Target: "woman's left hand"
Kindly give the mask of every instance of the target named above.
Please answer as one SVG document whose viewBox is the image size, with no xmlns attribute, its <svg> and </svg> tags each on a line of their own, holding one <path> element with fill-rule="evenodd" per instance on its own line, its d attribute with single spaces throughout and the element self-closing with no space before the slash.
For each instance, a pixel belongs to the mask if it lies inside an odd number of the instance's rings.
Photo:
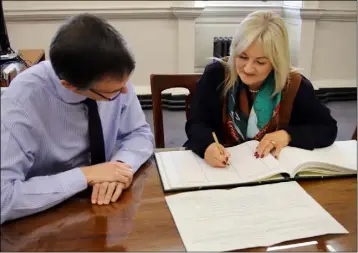
<svg viewBox="0 0 358 253">
<path fill-rule="evenodd" d="M 291 140 L 291 138 L 289 134 L 284 130 L 280 130 L 275 132 L 267 134 L 263 137 L 256 149 L 255 155 L 257 159 L 258 158 L 260 157 L 262 158 L 269 154 L 272 150 L 275 150 L 273 156 L 277 159 L 279 154 L 282 149 L 283 148 L 287 146 Z"/>
</svg>

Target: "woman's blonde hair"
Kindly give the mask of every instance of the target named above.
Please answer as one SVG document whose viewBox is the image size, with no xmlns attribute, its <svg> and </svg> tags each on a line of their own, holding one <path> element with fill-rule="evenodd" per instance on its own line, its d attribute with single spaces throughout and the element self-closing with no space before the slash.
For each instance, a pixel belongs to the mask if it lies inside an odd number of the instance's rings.
<svg viewBox="0 0 358 253">
<path fill-rule="evenodd" d="M 269 60 L 273 66 L 276 84 L 275 85 L 275 89 L 272 95 L 274 95 L 283 89 L 285 85 L 290 73 L 293 68 L 291 67 L 289 51 L 288 34 L 283 20 L 279 15 L 269 11 L 255 11 L 247 16 L 240 24 L 232 40 L 230 51 L 230 55 L 227 62 L 221 59 L 219 60 L 225 67 L 227 71 L 226 80 L 225 78 L 223 92 L 224 96 L 230 88 L 235 84 L 238 75 L 235 64 L 235 58 L 244 51 L 255 41 L 259 43 L 263 48 L 265 55 Z"/>
</svg>

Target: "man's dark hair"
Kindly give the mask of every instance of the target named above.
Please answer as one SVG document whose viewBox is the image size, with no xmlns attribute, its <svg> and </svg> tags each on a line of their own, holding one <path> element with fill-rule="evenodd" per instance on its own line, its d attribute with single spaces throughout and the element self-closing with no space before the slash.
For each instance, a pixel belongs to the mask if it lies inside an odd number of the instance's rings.
<svg viewBox="0 0 358 253">
<path fill-rule="evenodd" d="M 52 40 L 49 53 L 51 62 L 54 69 L 59 78 L 68 82 L 72 85 L 80 89 L 89 89 L 93 83 L 104 77 L 109 77 L 121 80 L 130 74 L 135 67 L 135 61 L 124 39 L 120 33 L 104 20 L 90 14 L 81 14 L 73 17 L 63 25 L 59 29 Z"/>
</svg>

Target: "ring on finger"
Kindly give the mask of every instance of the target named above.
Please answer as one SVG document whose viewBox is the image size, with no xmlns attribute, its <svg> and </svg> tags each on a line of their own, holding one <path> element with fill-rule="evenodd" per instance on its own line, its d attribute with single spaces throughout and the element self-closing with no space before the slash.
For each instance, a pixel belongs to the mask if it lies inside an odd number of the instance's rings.
<svg viewBox="0 0 358 253">
<path fill-rule="evenodd" d="M 272 140 L 270 140 L 270 142 L 275 148 L 276 146 L 276 142 Z"/>
</svg>

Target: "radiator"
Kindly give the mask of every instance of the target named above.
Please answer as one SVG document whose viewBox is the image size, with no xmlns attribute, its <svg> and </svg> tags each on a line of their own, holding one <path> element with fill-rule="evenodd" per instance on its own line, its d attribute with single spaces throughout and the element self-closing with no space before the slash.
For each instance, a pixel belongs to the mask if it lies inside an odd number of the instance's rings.
<svg viewBox="0 0 358 253">
<path fill-rule="evenodd" d="M 229 56 L 230 51 L 230 47 L 232 39 L 232 37 L 214 37 L 213 48 L 213 56 L 216 57 L 220 58 L 222 57 Z"/>
</svg>

